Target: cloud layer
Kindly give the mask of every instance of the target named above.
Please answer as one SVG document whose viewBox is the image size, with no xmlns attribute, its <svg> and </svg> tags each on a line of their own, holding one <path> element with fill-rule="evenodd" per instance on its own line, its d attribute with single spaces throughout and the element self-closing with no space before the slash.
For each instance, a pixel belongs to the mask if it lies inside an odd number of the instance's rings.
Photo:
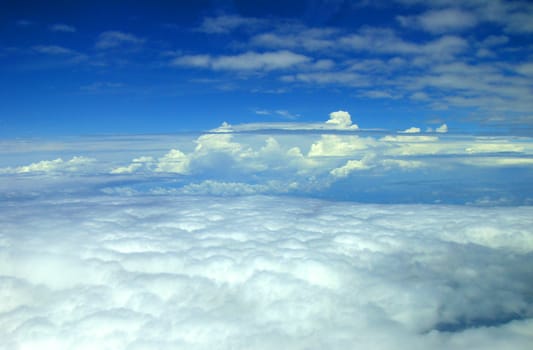
<svg viewBox="0 0 533 350">
<path fill-rule="evenodd" d="M 531 343 L 533 275 L 531 271 L 533 244 L 531 208 L 466 208 L 462 207 L 357 205 L 313 200 L 265 197 L 241 197 L 230 199 L 201 196 L 126 197 L 114 196 L 31 201 L 1 202 L 0 283 L 3 298 L 0 308 L 0 335 L 5 349 L 47 348 L 62 349 L 112 348 L 117 349 L 251 349 L 291 348 L 296 349 L 350 348 L 355 344 L 365 349 L 448 349 L 452 348 L 527 349 Z"/>
<path fill-rule="evenodd" d="M 0 196 L 7 197 L 45 195 L 68 192 L 141 193 L 227 194 L 292 194 L 369 202 L 436 203 L 472 204 L 493 202 L 498 204 L 527 205 L 533 203 L 533 195 L 529 187 L 533 162 L 533 141 L 528 137 L 478 136 L 449 133 L 447 123 L 422 128 L 414 126 L 395 131 L 376 130 L 360 128 L 347 111 L 333 111 L 325 122 L 287 122 L 253 123 L 232 125 L 224 122 L 220 127 L 205 133 L 171 135 L 81 139 L 75 142 L 4 141 L 4 163 L 0 168 Z"/>
</svg>

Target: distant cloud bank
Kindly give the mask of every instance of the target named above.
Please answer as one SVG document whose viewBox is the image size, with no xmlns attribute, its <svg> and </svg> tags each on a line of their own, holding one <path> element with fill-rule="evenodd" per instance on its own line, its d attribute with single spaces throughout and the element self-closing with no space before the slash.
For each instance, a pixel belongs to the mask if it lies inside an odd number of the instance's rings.
<svg viewBox="0 0 533 350">
<path fill-rule="evenodd" d="M 35 153 L 48 147 L 36 141 L 4 141 L 5 153 L 18 161 L 0 166 L 0 175 L 5 181 L 0 187 L 0 195 L 7 198 L 58 192 L 123 193 L 150 193 L 246 195 L 251 194 L 292 194 L 369 202 L 410 202 L 471 204 L 492 202 L 499 204 L 532 204 L 533 195 L 527 188 L 533 163 L 533 141 L 526 137 L 492 136 L 477 136 L 449 133 L 447 124 L 427 127 L 424 133 L 420 127 L 412 126 L 402 130 L 365 129 L 354 122 L 349 112 L 341 110 L 332 112 L 326 122 L 299 122 L 295 121 L 237 124 L 222 123 L 218 128 L 198 134 L 96 138 L 87 138 L 79 142 L 55 142 L 56 150 Z M 510 181 L 504 173 L 511 174 L 514 180 Z"/>
</svg>

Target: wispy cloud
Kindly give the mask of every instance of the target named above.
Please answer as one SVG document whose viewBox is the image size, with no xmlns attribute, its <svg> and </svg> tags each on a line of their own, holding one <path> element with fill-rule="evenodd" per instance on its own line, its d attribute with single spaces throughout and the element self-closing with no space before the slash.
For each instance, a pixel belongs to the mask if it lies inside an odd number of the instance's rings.
<svg viewBox="0 0 533 350">
<path fill-rule="evenodd" d="M 71 49 L 56 45 L 38 45 L 32 47 L 33 50 L 38 53 L 53 55 L 73 55 L 78 54 L 77 52 Z"/>
<path fill-rule="evenodd" d="M 425 12 L 417 16 L 398 16 L 397 19 L 403 26 L 410 28 L 419 28 L 435 34 L 450 32 L 459 32 L 476 26 L 477 20 L 475 16 L 470 13 L 460 9 L 454 8 L 449 8 L 445 9 L 433 10 Z"/>
<path fill-rule="evenodd" d="M 54 32 L 59 32 L 72 33 L 76 32 L 76 28 L 74 26 L 63 24 L 54 24 L 49 27 L 50 30 Z"/>
<path fill-rule="evenodd" d="M 94 46 L 98 49 L 111 49 L 124 46 L 138 46 L 144 44 L 145 40 L 136 36 L 132 34 L 118 31 L 107 31 L 100 34 Z"/>
<path fill-rule="evenodd" d="M 23 28 L 32 26 L 34 23 L 34 22 L 24 19 L 20 19 L 15 22 L 16 26 Z"/>
<path fill-rule="evenodd" d="M 207 68 L 215 70 L 224 70 L 247 71 L 261 70 L 266 71 L 284 69 L 290 68 L 311 61 L 309 57 L 284 50 L 283 51 L 265 52 L 248 52 L 236 55 L 223 55 L 219 56 L 203 55 L 187 55 L 179 57 L 173 60 L 172 64 L 176 66 L 183 66 Z"/>
<path fill-rule="evenodd" d="M 238 29 L 244 28 L 245 29 L 257 29 L 268 22 L 262 19 L 249 17 L 245 17 L 234 15 L 223 15 L 215 17 L 205 17 L 200 26 L 197 30 L 203 32 L 210 34 L 226 34 Z"/>
</svg>

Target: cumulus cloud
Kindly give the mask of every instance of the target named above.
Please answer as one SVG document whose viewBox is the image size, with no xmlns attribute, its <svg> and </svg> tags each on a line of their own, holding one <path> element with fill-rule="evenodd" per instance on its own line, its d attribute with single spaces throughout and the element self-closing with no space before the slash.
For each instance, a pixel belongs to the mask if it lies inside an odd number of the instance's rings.
<svg viewBox="0 0 533 350">
<path fill-rule="evenodd" d="M 348 160 L 342 167 L 336 168 L 330 171 L 330 174 L 334 176 L 335 177 L 346 177 L 351 173 L 355 171 L 358 171 L 370 169 L 372 166 L 369 164 L 367 159 L 364 159 L 360 160 Z"/>
<path fill-rule="evenodd" d="M 0 243 L 0 284 L 3 298 L 0 307 L 0 337 L 7 348 L 87 349 L 92 348 L 135 349 L 158 348 L 217 349 L 297 349 L 350 348 L 355 344 L 366 349 L 432 348 L 530 349 L 533 311 L 531 296 L 533 237 L 530 230 L 533 214 L 530 207 L 492 208 L 441 206 L 364 205 L 282 197 L 254 197 L 222 198 L 203 196 L 127 196 L 108 196 L 10 202 L 0 201 L 2 236 Z"/>
<path fill-rule="evenodd" d="M 145 157 L 141 157 L 133 159 L 131 164 L 127 166 L 123 166 L 117 167 L 111 170 L 110 174 L 119 174 L 132 173 L 137 171 L 142 168 L 149 167 L 150 169 L 150 165 L 155 161 L 152 157 L 143 156 Z"/>
<path fill-rule="evenodd" d="M 533 145 L 530 138 L 494 136 L 482 137 L 444 133 L 446 127 L 438 127 L 439 133 L 421 134 L 418 128 L 410 127 L 403 132 L 361 129 L 353 122 L 349 113 L 343 110 L 332 112 L 327 120 L 321 123 L 278 122 L 232 125 L 225 123 L 215 130 L 194 135 L 186 134 L 169 136 L 120 138 L 105 141 L 90 139 L 73 143 L 33 145 L 29 142 L 3 142 L 4 167 L 0 167 L 0 197 L 6 198 L 45 195 L 58 192 L 71 193 L 97 191 L 112 193 L 126 189 L 128 193 L 211 193 L 222 194 L 279 193 L 326 196 L 349 195 L 343 190 L 337 188 L 349 182 L 351 194 L 362 200 L 385 189 L 378 190 L 382 183 L 401 188 L 427 181 L 435 181 L 435 186 L 425 200 L 449 203 L 474 203 L 481 197 L 506 197 L 507 203 L 526 204 L 532 201 L 531 192 L 520 190 L 529 180 L 528 169 L 532 167 Z M 415 199 L 414 192 L 426 193 L 426 187 L 416 185 L 411 199 L 402 193 L 394 195 L 392 201 L 409 202 Z M 34 154 L 27 163 L 22 160 L 36 150 L 50 155 L 37 162 Z M 515 180 L 512 184 L 499 174 L 498 169 L 512 173 Z M 465 181 L 469 181 L 473 175 L 477 180 L 465 190 Z M 461 188 L 461 198 L 457 199 L 457 191 L 443 190 L 447 188 Z M 488 171 L 479 179 L 479 167 Z M 11 165 L 8 159 L 18 159 L 17 163 Z M 77 158 L 71 156 L 79 151 Z"/>
<path fill-rule="evenodd" d="M 168 172 L 182 174 L 187 174 L 189 171 L 189 167 L 190 159 L 181 151 L 176 149 L 172 149 L 164 156 L 159 159 L 157 165 L 156 171 L 163 172 Z"/>
<path fill-rule="evenodd" d="M 0 169 L 0 174 L 16 174 L 39 173 L 75 172 L 81 172 L 89 165 L 95 162 L 95 159 L 89 158 L 82 156 L 76 156 L 65 162 L 63 159 L 59 158 L 52 160 L 45 160 L 17 167 L 9 167 Z"/>
<path fill-rule="evenodd" d="M 438 133 L 444 133 L 448 132 L 448 128 L 447 124 L 442 124 L 442 125 L 436 128 L 435 131 Z"/>
<path fill-rule="evenodd" d="M 330 113 L 330 119 L 325 123 L 343 128 L 358 129 L 358 127 L 356 124 L 352 124 L 351 117 L 349 113 L 345 111 L 340 110 L 335 112 Z"/>
<path fill-rule="evenodd" d="M 350 156 L 359 151 L 365 150 L 375 144 L 372 140 L 367 138 L 363 138 L 356 136 L 326 135 L 322 135 L 319 141 L 312 144 L 308 153 L 308 157 L 329 157 L 334 156 L 339 157 L 346 156 Z"/>
<path fill-rule="evenodd" d="M 420 133 L 421 131 L 421 129 L 417 127 L 410 127 L 410 128 L 403 130 L 402 133 Z"/>
<path fill-rule="evenodd" d="M 329 114 L 329 119 L 322 123 L 294 122 L 274 122 L 254 123 L 250 123 L 235 125 L 231 125 L 225 122 L 218 128 L 211 131 L 216 132 L 244 132 L 264 130 L 283 130 L 302 131 L 306 130 L 311 131 L 331 130 L 346 131 L 352 130 L 354 131 L 359 129 L 358 125 L 353 123 L 351 119 L 351 115 L 345 111 L 339 110 Z M 279 110 L 274 113 L 286 116 L 286 111 Z M 265 113 L 269 111 L 261 111 Z"/>
</svg>

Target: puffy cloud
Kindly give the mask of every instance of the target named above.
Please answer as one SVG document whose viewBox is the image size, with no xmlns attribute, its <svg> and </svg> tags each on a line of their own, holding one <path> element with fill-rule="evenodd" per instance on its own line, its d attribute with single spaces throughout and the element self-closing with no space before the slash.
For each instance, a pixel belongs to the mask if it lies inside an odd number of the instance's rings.
<svg viewBox="0 0 533 350">
<path fill-rule="evenodd" d="M 172 348 L 204 349 L 347 348 L 355 344 L 366 349 L 433 348 L 529 349 L 533 338 L 531 334 L 533 307 L 531 302 L 533 237 L 530 229 L 533 216 L 530 207 L 500 208 L 406 205 L 366 205 L 296 198 L 255 196 L 232 198 L 200 196 L 136 196 L 124 198 L 117 196 L 1 202 L 0 283 L 3 298 L 0 307 L 0 337 L 8 348 L 41 348 L 68 349 L 109 348 L 117 349 Z"/>
<path fill-rule="evenodd" d="M 336 177 L 347 177 L 351 172 L 356 171 L 367 170 L 374 166 L 369 164 L 369 158 L 364 158 L 360 160 L 348 160 L 342 167 L 336 168 L 330 171 L 330 174 Z"/>
<path fill-rule="evenodd" d="M 43 195 L 59 192 L 75 193 L 97 191 L 108 193 L 214 193 L 218 194 L 281 193 L 332 197 L 354 195 L 363 201 L 386 188 L 393 198 L 386 200 L 410 202 L 416 198 L 414 193 L 431 193 L 423 196 L 425 201 L 440 201 L 446 203 L 473 203 L 484 197 L 494 200 L 501 197 L 514 204 L 528 204 L 531 200 L 531 193 L 520 189 L 530 177 L 527 172 L 533 165 L 530 159 L 533 155 L 532 139 L 525 137 L 478 137 L 449 133 L 431 134 L 387 132 L 383 130 L 356 129 L 348 112 L 338 111 L 332 113 L 326 123 L 299 123 L 295 122 L 231 125 L 227 123 L 212 131 L 196 135 L 186 134 L 169 136 L 117 138 L 109 140 L 81 139 L 71 143 L 45 144 L 41 147 L 20 140 L 2 143 L 3 166 L 0 170 L 0 197 L 5 198 Z M 459 195 L 447 188 L 462 188 L 475 176 L 477 180 Z M 505 169 L 517 180 L 510 184 L 498 171 Z M 35 161 L 35 150 L 50 155 L 41 161 Z M 406 195 L 402 190 L 414 184 L 418 185 Z M 83 155 L 66 161 L 78 149 Z M 24 165 L 18 165 L 30 154 L 32 160 Z M 437 184 L 429 190 L 424 184 L 433 181 Z M 479 179 L 479 167 L 483 167 L 487 172 Z M 350 182 L 349 191 L 338 189 Z M 9 159 L 18 159 L 19 164 L 11 165 Z"/>
<path fill-rule="evenodd" d="M 122 166 L 112 169 L 110 173 L 113 174 L 118 174 L 131 173 L 135 172 L 152 164 L 154 160 L 153 159 L 152 157 L 148 157 L 144 156 L 145 157 L 141 157 L 133 159 L 131 164 L 127 166 Z"/>
<path fill-rule="evenodd" d="M 340 110 L 335 112 L 330 113 L 330 119 L 325 123 L 332 125 L 337 126 L 341 128 L 358 129 L 358 127 L 356 124 L 352 124 L 351 117 L 349 113 L 345 111 Z"/>
<path fill-rule="evenodd" d="M 421 131 L 421 129 L 417 127 L 411 127 L 401 132 L 404 133 L 420 133 Z"/>
<path fill-rule="evenodd" d="M 190 160 L 188 156 L 179 150 L 173 149 L 166 154 L 162 157 L 158 159 L 157 167 L 156 167 L 155 171 L 160 172 L 166 172 L 182 174 L 187 174 L 189 171 L 189 166 Z"/>
<path fill-rule="evenodd" d="M 310 131 L 333 130 L 343 131 L 350 130 L 355 130 L 359 129 L 358 125 L 352 122 L 350 114 L 345 111 L 336 111 L 329 114 L 329 118 L 326 122 L 322 123 L 292 122 L 279 122 L 257 123 L 250 123 L 235 125 L 231 125 L 225 122 L 218 128 L 211 131 L 214 132 L 244 132 L 264 130 L 281 130 L 302 131 L 306 130 Z M 285 111 L 279 111 L 278 109 L 277 114 L 286 114 Z M 265 113 L 269 111 L 261 111 Z"/>
<path fill-rule="evenodd" d="M 442 124 L 442 125 L 436 128 L 435 131 L 438 133 L 444 133 L 448 132 L 448 128 L 447 124 Z"/>
<path fill-rule="evenodd" d="M 319 141 L 312 144 L 308 154 L 309 157 L 327 157 L 334 156 L 339 157 L 352 155 L 366 149 L 374 143 L 371 139 L 366 139 L 355 136 L 327 135 L 322 135 Z"/>
<path fill-rule="evenodd" d="M 76 156 L 65 162 L 63 159 L 59 158 L 52 160 L 45 160 L 18 167 L 11 167 L 0 169 L 0 174 L 17 174 L 40 173 L 52 173 L 71 172 L 73 173 L 78 172 L 82 172 L 90 165 L 95 162 L 95 159 L 82 156 Z"/>
</svg>

